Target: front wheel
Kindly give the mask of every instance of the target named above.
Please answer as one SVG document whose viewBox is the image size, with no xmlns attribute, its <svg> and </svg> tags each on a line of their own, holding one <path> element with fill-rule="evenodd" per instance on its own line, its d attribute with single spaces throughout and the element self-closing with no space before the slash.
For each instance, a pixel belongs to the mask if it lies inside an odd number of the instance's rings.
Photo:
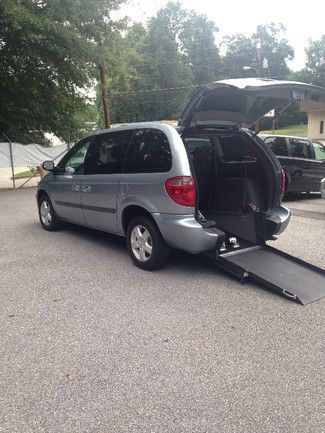
<svg viewBox="0 0 325 433">
<path fill-rule="evenodd" d="M 165 265 L 169 255 L 169 248 L 164 240 L 155 224 L 149 218 L 142 216 L 138 216 L 133 219 L 128 226 L 127 231 L 127 247 L 132 260 L 135 265 L 142 269 L 150 271 L 160 268 Z"/>
<path fill-rule="evenodd" d="M 60 225 L 59 219 L 56 215 L 52 205 L 51 201 L 48 196 L 44 194 L 39 198 L 38 203 L 39 218 L 42 226 L 45 230 L 50 231 L 55 231 L 59 229 Z"/>
</svg>

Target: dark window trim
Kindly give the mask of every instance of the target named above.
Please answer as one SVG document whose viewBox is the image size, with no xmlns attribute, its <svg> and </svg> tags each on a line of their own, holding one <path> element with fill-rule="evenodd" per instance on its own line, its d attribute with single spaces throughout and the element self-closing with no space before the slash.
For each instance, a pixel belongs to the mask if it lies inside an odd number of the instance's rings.
<svg viewBox="0 0 325 433">
<path fill-rule="evenodd" d="M 320 123 L 320 134 L 324 134 L 324 120 L 321 120 Z"/>
</svg>

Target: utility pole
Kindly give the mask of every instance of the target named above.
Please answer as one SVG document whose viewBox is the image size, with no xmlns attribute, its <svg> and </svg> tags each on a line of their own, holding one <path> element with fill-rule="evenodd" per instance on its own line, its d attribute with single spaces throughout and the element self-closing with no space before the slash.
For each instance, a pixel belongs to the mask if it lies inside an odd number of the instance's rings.
<svg viewBox="0 0 325 433">
<path fill-rule="evenodd" d="M 256 44 L 257 57 L 258 61 L 258 77 L 260 78 L 262 74 L 261 73 L 261 52 L 262 44 L 260 39 L 259 39 Z M 257 133 L 259 130 L 259 122 L 258 120 L 255 124 L 255 132 Z"/>
<path fill-rule="evenodd" d="M 256 43 L 257 58 L 258 62 L 258 77 L 261 77 L 262 75 L 262 70 L 261 52 L 262 44 L 260 38 Z"/>
<path fill-rule="evenodd" d="M 111 126 L 110 114 L 109 105 L 107 91 L 107 79 L 105 66 L 102 63 L 99 67 L 101 88 L 102 98 L 104 116 L 105 129 L 109 129 Z"/>
</svg>

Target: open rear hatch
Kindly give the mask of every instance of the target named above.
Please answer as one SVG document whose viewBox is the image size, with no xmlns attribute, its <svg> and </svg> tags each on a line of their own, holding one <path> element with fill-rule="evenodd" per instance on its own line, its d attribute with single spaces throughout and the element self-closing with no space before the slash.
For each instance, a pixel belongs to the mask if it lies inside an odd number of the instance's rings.
<svg viewBox="0 0 325 433">
<path fill-rule="evenodd" d="M 217 264 L 225 270 L 230 272 L 240 278 L 242 282 L 249 278 L 283 295 L 304 305 L 321 298 L 325 296 L 325 271 L 319 268 L 267 245 L 256 245 L 238 250 L 234 250 L 220 254 L 217 259 Z"/>
<path fill-rule="evenodd" d="M 250 127 L 267 113 L 272 110 L 278 108 L 283 107 L 290 102 L 300 102 L 304 101 L 325 102 L 325 89 L 315 86 L 299 82 L 283 81 L 275 80 L 264 78 L 244 78 L 242 79 L 233 79 L 217 81 L 206 85 L 200 88 L 193 97 L 185 109 L 179 122 L 179 126 L 189 129 L 202 126 L 225 127 L 237 126 L 240 127 Z"/>
<path fill-rule="evenodd" d="M 315 86 L 299 82 L 283 81 L 261 78 L 245 78 L 224 80 L 211 83 L 201 87 L 191 99 L 178 122 L 185 137 L 190 131 L 227 130 L 236 130 L 240 128 L 251 126 L 271 110 L 283 108 L 291 102 L 311 101 L 316 102 L 325 102 L 325 89 Z M 217 254 L 217 265 L 239 277 L 243 281 L 248 277 L 279 293 L 302 304 L 306 304 L 325 296 L 325 271 L 264 244 L 257 245 L 258 239 L 253 236 L 256 232 L 255 221 L 250 221 L 250 214 L 243 213 L 242 217 L 247 219 L 240 224 L 246 231 L 235 233 L 233 228 L 238 222 L 238 216 L 234 215 L 235 221 L 231 220 L 228 213 L 224 222 L 218 219 L 216 227 L 228 233 L 239 237 L 241 244 L 249 239 L 246 247 L 239 249 L 233 248 Z M 229 195 L 230 187 L 226 185 L 222 189 L 225 194 Z M 253 233 L 248 238 L 247 231 Z M 219 196 L 217 201 L 223 201 Z M 215 219 L 214 215 L 208 217 Z M 237 196 L 242 195 L 237 191 Z M 244 178 L 246 183 L 246 174 Z"/>
</svg>

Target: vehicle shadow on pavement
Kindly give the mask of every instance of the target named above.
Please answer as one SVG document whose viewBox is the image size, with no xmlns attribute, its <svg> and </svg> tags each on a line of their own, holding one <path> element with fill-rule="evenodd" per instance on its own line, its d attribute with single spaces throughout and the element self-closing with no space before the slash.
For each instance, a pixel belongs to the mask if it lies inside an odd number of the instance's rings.
<svg viewBox="0 0 325 433">
<path fill-rule="evenodd" d="M 119 251 L 124 251 L 127 255 L 126 244 L 126 240 L 124 237 L 115 235 L 97 230 L 86 227 L 79 226 L 71 224 L 67 224 L 61 229 L 73 236 L 78 237 L 86 238 L 85 242 L 93 241 L 92 242 L 102 246 L 104 245 L 110 247 Z"/>
<path fill-rule="evenodd" d="M 123 253 L 127 259 L 128 257 L 128 253 L 126 243 L 126 239 L 123 237 L 89 228 L 65 223 L 58 233 L 63 232 L 68 233 L 70 236 L 80 240 L 85 243 L 85 247 L 90 242 L 101 247 L 105 246 L 110 249 L 112 253 Z M 177 269 L 183 272 L 189 269 L 216 272 L 216 267 L 212 260 L 203 254 L 193 255 L 180 250 L 172 249 L 170 255 L 166 268 L 164 268 L 160 271 L 166 270 Z M 29 228 L 43 230 L 37 221 L 36 223 L 28 224 Z M 55 236 L 56 232 L 52 234 Z"/>
<path fill-rule="evenodd" d="M 240 286 L 240 282 L 238 278 L 222 269 L 217 266 L 213 259 L 203 254 L 194 255 L 180 250 L 172 249 L 170 255 L 169 259 L 165 267 L 154 272 L 158 274 L 169 274 L 170 276 L 186 278 L 186 274 L 193 277 L 194 274 L 201 274 L 203 279 L 206 278 L 210 279 L 211 277 L 225 279 L 232 284 Z M 67 224 L 61 229 L 77 240 L 82 240 L 86 245 L 90 242 L 95 246 L 108 248 L 112 254 L 123 255 L 125 260 L 129 260 L 131 265 L 131 260 L 128 255 L 125 238 L 123 237 L 103 232 L 88 228 Z M 252 290 L 261 290 L 265 292 L 284 299 L 281 295 L 268 289 L 262 285 L 249 279 L 246 284 L 250 285 Z M 28 224 L 34 228 L 38 227 L 42 230 L 39 226 L 39 223 Z M 101 254 L 100 249 L 97 253 Z M 140 272 L 146 273 L 145 270 Z"/>
<path fill-rule="evenodd" d="M 123 253 L 127 259 L 129 257 L 127 249 L 126 240 L 124 237 L 111 234 L 84 227 L 68 225 L 63 229 L 71 235 L 84 238 L 86 242 L 92 241 L 93 243 L 110 248 L 114 254 L 114 252 Z M 183 272 L 189 269 L 215 272 L 217 270 L 212 260 L 201 254 L 197 255 L 193 255 L 180 250 L 172 249 L 166 267 L 162 268 L 161 271 L 175 270 Z"/>
<path fill-rule="evenodd" d="M 304 193 L 295 193 L 297 194 L 291 193 L 289 193 L 284 197 L 283 202 L 300 201 L 305 201 L 310 200 L 308 201 L 316 200 L 321 198 L 321 194 L 319 193 L 312 193 L 308 194 Z"/>
<path fill-rule="evenodd" d="M 195 255 L 179 250 L 172 250 L 167 265 L 169 269 L 176 268 L 182 268 L 182 270 L 187 270 L 188 268 L 192 270 L 197 270 L 199 269 L 203 271 L 207 271 L 215 269 L 215 265 L 213 261 L 208 257 L 202 254 Z"/>
</svg>

